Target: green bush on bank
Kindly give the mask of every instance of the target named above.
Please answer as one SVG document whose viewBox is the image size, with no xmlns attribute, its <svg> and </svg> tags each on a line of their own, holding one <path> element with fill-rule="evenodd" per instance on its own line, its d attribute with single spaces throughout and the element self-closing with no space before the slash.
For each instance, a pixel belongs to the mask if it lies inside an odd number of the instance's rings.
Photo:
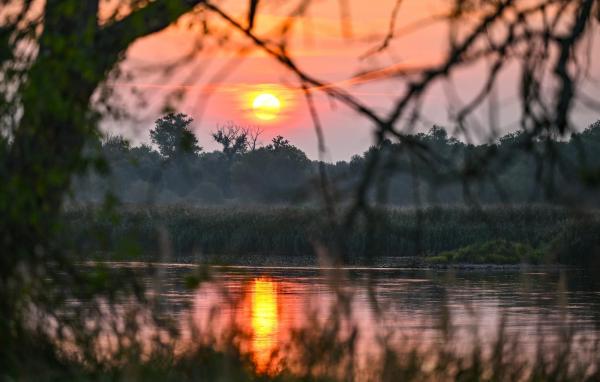
<svg viewBox="0 0 600 382">
<path fill-rule="evenodd" d="M 504 240 L 495 240 L 482 243 L 473 244 L 453 251 L 447 251 L 443 252 L 438 255 L 429 257 L 425 261 L 429 264 L 518 264 L 522 263 L 533 264 L 540 264 L 544 259 L 544 252 L 540 249 L 534 249 L 530 244 L 517 243 Z"/>
</svg>

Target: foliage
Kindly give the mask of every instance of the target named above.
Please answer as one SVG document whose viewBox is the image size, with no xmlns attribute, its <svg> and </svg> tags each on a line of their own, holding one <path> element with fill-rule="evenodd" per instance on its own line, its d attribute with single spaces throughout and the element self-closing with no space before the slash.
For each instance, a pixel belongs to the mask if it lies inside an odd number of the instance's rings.
<svg viewBox="0 0 600 382">
<path fill-rule="evenodd" d="M 304 153 L 279 135 L 273 139 L 272 144 L 252 151 L 242 157 L 232 168 L 232 175 L 235 194 L 240 196 L 244 200 L 264 202 L 281 202 L 294 200 L 294 193 L 298 193 L 307 187 L 307 182 L 311 175 L 311 169 L 310 162 Z"/>
<path fill-rule="evenodd" d="M 249 131 L 237 125 L 231 123 L 223 126 L 219 126 L 217 130 L 211 134 L 213 139 L 222 146 L 222 151 L 226 158 L 231 161 L 238 155 L 243 154 L 249 150 L 250 140 Z"/>
<path fill-rule="evenodd" d="M 193 119 L 182 113 L 170 113 L 156 120 L 155 127 L 150 133 L 152 141 L 158 148 L 161 155 L 168 160 L 174 160 L 183 157 L 188 154 L 196 155 L 202 150 L 198 145 L 198 141 L 190 127 Z"/>
<path fill-rule="evenodd" d="M 600 150 L 600 140 L 596 138 L 600 130 L 600 125 L 596 123 L 566 142 L 556 141 L 538 142 L 527 148 L 522 147 L 523 133 L 509 133 L 491 144 L 468 145 L 449 136 L 444 128 L 435 126 L 428 132 L 410 136 L 436 154 L 434 159 L 408 156 L 405 144 L 388 142 L 382 148 L 373 147 L 361 155 L 355 155 L 349 162 L 325 163 L 309 160 L 303 152 L 281 136 L 275 137 L 270 144 L 263 147 L 247 148 L 249 131 L 233 125 L 228 129 L 221 128 L 215 135 L 224 142 L 223 151 L 183 156 L 175 163 L 165 164 L 157 153 L 147 146 L 132 147 L 120 137 L 112 137 L 104 142 L 101 151 L 113 172 L 107 180 L 92 173 L 78 179 L 75 188 L 75 203 L 98 203 L 102 198 L 102 191 L 111 191 L 125 203 L 148 203 L 171 204 L 185 202 L 195 205 L 209 205 L 215 203 L 313 203 L 321 201 L 315 186 L 319 165 L 323 165 L 337 192 L 336 196 L 340 202 L 353 199 L 352 188 L 358 183 L 368 161 L 375 151 L 388 158 L 386 165 L 376 168 L 376 182 L 370 190 L 370 198 L 381 203 L 400 206 L 427 205 L 451 205 L 496 204 L 510 202 L 519 204 L 542 203 L 598 206 L 594 179 L 600 170 L 600 162 L 594 152 Z M 537 166 L 535 158 L 551 152 L 563 163 L 556 169 Z M 156 198 L 148 198 L 149 193 L 132 193 L 132 189 L 149 189 L 156 194 Z"/>
<path fill-rule="evenodd" d="M 522 261 L 535 263 L 542 261 L 582 264 L 579 250 L 587 244 L 590 258 L 599 252 L 590 251 L 596 241 L 594 234 L 600 225 L 597 211 L 585 218 L 573 217 L 568 210 L 549 207 L 531 207 L 523 206 L 518 208 L 490 207 L 478 212 L 464 208 L 390 209 L 379 211 L 374 232 L 371 224 L 358 227 L 347 237 L 348 260 L 354 262 L 367 262 L 379 257 L 435 256 L 441 253 L 445 257 L 431 260 L 453 262 L 487 262 L 518 263 Z M 290 207 L 268 208 L 262 207 L 196 208 L 188 207 L 124 207 L 118 212 L 116 221 L 103 216 L 94 209 L 77 209 L 66 212 L 68 237 L 82 254 L 103 251 L 99 258 L 112 258 L 113 252 L 129 240 L 141 246 L 141 253 L 150 258 L 159 252 L 161 247 L 157 232 L 167 233 L 175 259 L 182 261 L 193 259 L 195 254 L 236 256 L 227 257 L 231 262 L 243 262 L 248 255 L 260 254 L 252 260 L 259 263 L 268 261 L 269 255 L 285 255 L 291 263 L 295 259 L 314 255 L 313 241 L 332 242 L 333 234 L 327 227 L 327 222 L 318 209 Z M 579 242 L 572 239 L 577 229 L 572 228 L 575 222 L 580 222 L 576 227 L 587 226 L 590 234 L 581 236 L 579 247 L 573 247 Z M 562 245 L 561 256 L 555 255 Z M 93 240 L 99 233 L 102 240 Z M 554 241 L 552 248 L 547 246 Z"/>
<path fill-rule="evenodd" d="M 542 250 L 538 249 L 534 249 L 531 245 L 503 240 L 493 240 L 485 242 L 466 246 L 453 251 L 444 251 L 438 255 L 427 258 L 426 261 L 429 264 L 518 264 L 522 263 L 531 264 L 538 264 L 544 259 L 544 254 Z"/>
<path fill-rule="evenodd" d="M 552 238 L 547 245 L 547 249 L 557 261 L 567 264 L 576 265 L 582 265 L 594 269 L 599 266 L 600 242 L 600 224 L 597 220 L 588 218 L 585 216 L 575 219 L 571 219 L 556 237 Z"/>
</svg>

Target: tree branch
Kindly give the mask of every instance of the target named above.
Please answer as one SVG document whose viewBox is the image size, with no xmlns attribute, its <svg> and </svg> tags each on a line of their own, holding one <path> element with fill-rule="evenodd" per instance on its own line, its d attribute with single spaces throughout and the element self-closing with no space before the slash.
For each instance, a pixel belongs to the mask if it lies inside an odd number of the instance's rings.
<svg viewBox="0 0 600 382">
<path fill-rule="evenodd" d="M 109 47 L 114 51 L 120 52 L 126 49 L 134 40 L 157 32 L 167 27 L 181 16 L 200 4 L 205 3 L 205 0 L 172 0 L 162 1 L 158 0 L 134 11 L 124 18 L 108 25 L 100 30 L 98 36 L 98 43 L 101 47 L 105 48 Z"/>
</svg>

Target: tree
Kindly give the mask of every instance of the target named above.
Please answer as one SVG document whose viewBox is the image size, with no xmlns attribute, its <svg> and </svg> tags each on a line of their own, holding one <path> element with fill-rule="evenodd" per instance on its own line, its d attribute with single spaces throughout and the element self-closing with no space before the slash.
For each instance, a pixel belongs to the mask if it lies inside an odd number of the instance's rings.
<svg viewBox="0 0 600 382">
<path fill-rule="evenodd" d="M 288 140 L 283 137 L 279 135 L 275 137 L 272 140 L 271 144 L 269 144 L 266 148 L 273 151 L 280 150 L 290 149 L 294 147 L 290 144 Z"/>
<path fill-rule="evenodd" d="M 211 134 L 213 139 L 222 146 L 222 152 L 228 160 L 232 160 L 237 155 L 247 152 L 250 146 L 250 140 L 249 131 L 241 126 L 229 122 L 228 124 L 217 126 L 217 130 Z"/>
<path fill-rule="evenodd" d="M 310 174 L 310 161 L 303 152 L 281 136 L 274 137 L 271 144 L 245 154 L 234 165 L 232 169 L 232 176 L 235 192 L 242 197 L 257 201 L 276 201 L 281 202 L 292 201 L 303 192 Z"/>
<path fill-rule="evenodd" d="M 147 2 L 137 1 L 127 2 L 129 13 L 102 20 L 99 16 L 100 1 L 49 0 L 42 3 L 20 0 L 8 0 L 0 2 L 3 13 L 0 24 L 0 133 L 10 136 L 10 143 L 0 163 L 0 251 L 3 255 L 0 261 L 0 341 L 3 345 L 0 355 L 0 370 L 18 370 L 35 349 L 26 339 L 26 305 L 46 303 L 43 307 L 57 307 L 65 293 L 84 293 L 83 289 L 66 287 L 66 283 L 83 283 L 75 267 L 68 266 L 71 260 L 56 243 L 62 206 L 75 174 L 81 173 L 97 160 L 83 156 L 84 146 L 98 134 L 97 124 L 99 113 L 111 92 L 104 84 L 109 76 L 116 77 L 115 67 L 135 40 L 161 30 L 203 1 L 199 0 L 178 0 Z"/>
<path fill-rule="evenodd" d="M 190 128 L 193 119 L 182 113 L 169 113 L 155 121 L 155 127 L 150 133 L 152 142 L 158 146 L 160 154 L 168 160 L 172 160 L 185 157 L 190 154 L 195 155 L 199 153 L 202 149 L 198 144 L 198 140 Z"/>
<path fill-rule="evenodd" d="M 122 156 L 126 156 L 129 152 L 131 148 L 130 142 L 120 136 L 110 136 L 102 143 L 102 149 L 104 156 L 111 159 L 117 157 Z"/>
</svg>

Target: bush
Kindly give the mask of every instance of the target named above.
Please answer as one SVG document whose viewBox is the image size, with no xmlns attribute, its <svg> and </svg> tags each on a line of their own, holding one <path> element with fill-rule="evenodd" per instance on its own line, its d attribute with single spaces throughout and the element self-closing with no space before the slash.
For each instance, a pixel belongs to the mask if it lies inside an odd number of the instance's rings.
<svg viewBox="0 0 600 382">
<path fill-rule="evenodd" d="M 553 257 L 559 263 L 574 265 L 583 265 L 595 267 L 600 265 L 600 222 L 596 219 L 585 218 L 577 220 L 570 221 L 566 226 L 550 243 L 547 250 Z"/>
<path fill-rule="evenodd" d="M 543 251 L 534 248 L 527 244 L 512 242 L 504 240 L 494 240 L 482 243 L 470 245 L 453 251 L 447 251 L 443 252 L 438 255 L 427 258 L 426 262 L 432 264 L 517 264 L 521 263 L 538 264 L 544 259 Z"/>
<path fill-rule="evenodd" d="M 209 182 L 202 182 L 196 187 L 186 197 L 187 200 L 195 204 L 218 204 L 223 203 L 224 199 L 221 189 L 214 184 Z"/>
</svg>

